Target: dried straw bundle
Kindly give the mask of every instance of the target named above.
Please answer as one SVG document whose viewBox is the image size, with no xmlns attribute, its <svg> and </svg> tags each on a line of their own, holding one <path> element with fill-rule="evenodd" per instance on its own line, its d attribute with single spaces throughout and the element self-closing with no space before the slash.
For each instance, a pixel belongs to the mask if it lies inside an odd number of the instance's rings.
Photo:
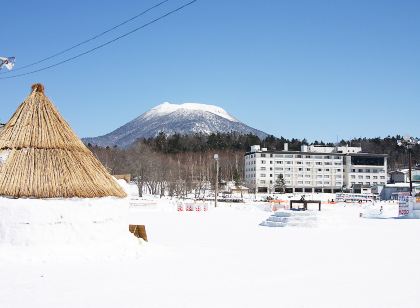
<svg viewBox="0 0 420 308">
<path fill-rule="evenodd" d="M 35 83 L 32 87 L 32 92 L 20 106 L 0 133 L 0 151 L 9 150 L 8 157 L 4 163 L 0 165 L 0 195 L 19 197 L 52 198 L 61 197 L 93 197 L 114 196 L 123 197 L 127 195 L 101 164 L 74 133 L 70 127 L 44 93 L 44 86 Z"/>
</svg>

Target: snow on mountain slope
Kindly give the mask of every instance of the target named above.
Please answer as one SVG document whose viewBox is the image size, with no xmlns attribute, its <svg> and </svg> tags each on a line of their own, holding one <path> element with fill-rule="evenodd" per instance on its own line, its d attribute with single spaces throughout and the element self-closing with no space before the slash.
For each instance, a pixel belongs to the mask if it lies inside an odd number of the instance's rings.
<svg viewBox="0 0 420 308">
<path fill-rule="evenodd" d="M 82 139 L 85 143 L 89 143 L 101 146 L 112 146 L 117 145 L 121 147 L 125 147 L 130 145 L 138 139 L 143 138 L 155 137 L 161 132 L 171 135 L 176 133 L 183 134 L 193 134 L 197 133 L 208 134 L 220 132 L 235 132 L 241 134 L 254 134 L 263 139 L 268 135 L 239 121 L 223 109 L 218 106 L 194 103 L 174 104 L 166 102 L 153 108 L 147 112 L 110 133 L 103 136 Z"/>
<path fill-rule="evenodd" d="M 231 121 L 238 122 L 234 117 L 229 114 L 223 109 L 217 106 L 204 104 L 195 103 L 173 104 L 165 102 L 153 108 L 149 111 L 144 114 L 144 118 L 149 118 L 157 116 L 161 116 L 166 115 L 179 110 L 186 111 L 184 112 L 194 111 L 201 112 L 199 111 L 209 112 L 215 114 Z"/>
</svg>

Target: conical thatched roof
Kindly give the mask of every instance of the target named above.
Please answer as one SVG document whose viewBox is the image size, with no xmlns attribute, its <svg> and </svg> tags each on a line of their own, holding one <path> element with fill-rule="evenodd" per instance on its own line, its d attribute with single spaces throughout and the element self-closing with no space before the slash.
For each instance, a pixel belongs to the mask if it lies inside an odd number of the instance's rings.
<svg viewBox="0 0 420 308">
<path fill-rule="evenodd" d="M 35 83 L 32 87 L 32 92 L 20 106 L 8 122 L 0 132 L 0 195 L 16 197 L 52 198 L 61 197 L 93 197 L 114 196 L 123 197 L 127 195 L 90 151 L 75 134 L 49 99 L 45 96 L 43 86 Z"/>
</svg>

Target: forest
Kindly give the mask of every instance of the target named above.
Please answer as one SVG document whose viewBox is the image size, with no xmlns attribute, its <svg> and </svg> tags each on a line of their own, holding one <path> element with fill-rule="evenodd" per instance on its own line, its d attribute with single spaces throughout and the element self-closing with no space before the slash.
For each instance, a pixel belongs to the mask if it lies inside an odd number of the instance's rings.
<svg viewBox="0 0 420 308">
<path fill-rule="evenodd" d="M 194 191 L 197 197 L 204 194 L 210 189 L 210 183 L 215 183 L 215 162 L 213 157 L 216 152 L 219 156 L 219 181 L 234 181 L 238 185 L 243 183 L 244 165 L 244 155 L 252 145 L 258 144 L 270 150 L 280 150 L 284 149 L 284 143 L 288 143 L 290 151 L 299 151 L 302 144 L 308 144 L 307 140 L 279 138 L 271 136 L 261 140 L 255 135 L 243 135 L 232 133 L 225 133 L 185 135 L 176 134 L 169 136 L 162 133 L 155 137 L 138 140 L 131 146 L 127 148 L 109 147 L 104 148 L 88 144 L 88 147 L 112 174 L 125 174 L 129 173 L 138 184 L 140 192 L 147 191 L 153 194 L 162 194 L 166 191 L 171 195 L 182 196 Z M 389 171 L 408 167 L 408 158 L 407 149 L 398 146 L 396 141 L 402 138 L 398 135 L 381 138 L 360 138 L 349 140 L 342 140 L 336 145 L 362 146 L 362 152 L 387 154 Z M 420 163 L 420 146 L 416 145 L 412 150 L 412 164 Z M 312 144 L 333 146 L 336 144 L 315 140 Z"/>
</svg>

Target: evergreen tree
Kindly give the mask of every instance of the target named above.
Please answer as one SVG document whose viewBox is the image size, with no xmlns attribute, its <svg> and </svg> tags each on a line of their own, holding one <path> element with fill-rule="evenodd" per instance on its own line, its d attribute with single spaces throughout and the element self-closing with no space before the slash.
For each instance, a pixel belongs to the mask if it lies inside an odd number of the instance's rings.
<svg viewBox="0 0 420 308">
<path fill-rule="evenodd" d="M 286 186 L 285 181 L 282 174 L 279 174 L 279 175 L 276 180 L 275 183 L 274 188 L 282 193 L 284 193 Z"/>
</svg>

